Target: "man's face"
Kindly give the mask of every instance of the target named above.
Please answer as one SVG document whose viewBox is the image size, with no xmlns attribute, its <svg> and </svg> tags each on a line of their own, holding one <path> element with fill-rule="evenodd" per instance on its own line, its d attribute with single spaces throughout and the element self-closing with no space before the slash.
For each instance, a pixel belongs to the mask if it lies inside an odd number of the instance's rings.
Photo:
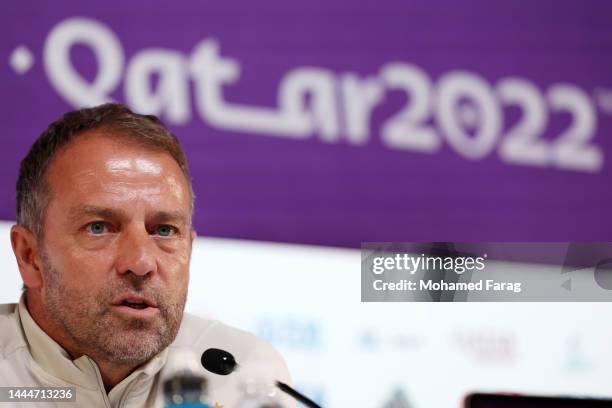
<svg viewBox="0 0 612 408">
<path fill-rule="evenodd" d="M 43 280 L 41 303 L 60 331 L 59 335 L 72 344 L 83 354 L 115 363 L 140 364 L 167 347 L 175 338 L 181 321 L 186 298 L 192 239 L 191 220 L 191 199 L 188 184 L 178 165 L 168 153 L 147 150 L 124 138 L 106 138 L 103 131 L 91 131 L 79 136 L 58 154 L 48 169 L 47 179 L 50 189 L 50 199 L 45 215 L 42 248 Z"/>
</svg>

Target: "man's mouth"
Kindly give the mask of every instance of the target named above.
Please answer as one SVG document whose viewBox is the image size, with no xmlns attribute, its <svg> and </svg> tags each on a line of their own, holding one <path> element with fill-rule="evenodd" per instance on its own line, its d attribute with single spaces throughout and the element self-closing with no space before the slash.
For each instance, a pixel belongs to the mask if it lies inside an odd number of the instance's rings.
<svg viewBox="0 0 612 408">
<path fill-rule="evenodd" d="M 134 293 L 125 293 L 117 297 L 116 297 L 112 303 L 113 305 L 125 310 L 144 311 L 146 310 L 150 312 L 157 310 L 157 304 L 153 298 Z"/>
<path fill-rule="evenodd" d="M 148 304 L 142 301 L 136 301 L 124 300 L 121 304 L 121 305 L 136 309 L 143 309 L 149 307 Z"/>
<path fill-rule="evenodd" d="M 154 298 L 132 293 L 125 293 L 115 298 L 112 303 L 115 311 L 125 318 L 134 319 L 151 319 L 160 314 Z"/>
</svg>

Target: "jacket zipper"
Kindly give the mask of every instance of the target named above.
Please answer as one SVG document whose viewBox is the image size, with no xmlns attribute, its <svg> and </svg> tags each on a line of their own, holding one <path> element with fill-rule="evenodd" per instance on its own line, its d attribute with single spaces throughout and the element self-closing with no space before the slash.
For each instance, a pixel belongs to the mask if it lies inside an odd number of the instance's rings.
<svg viewBox="0 0 612 408">
<path fill-rule="evenodd" d="M 120 401 L 118 405 L 118 408 L 124 407 L 125 405 L 126 400 L 129 394 L 129 393 L 134 386 L 138 379 L 136 379 L 130 383 L 126 388 Z"/>
<path fill-rule="evenodd" d="M 110 402 L 106 393 L 104 385 L 99 371 L 97 367 L 92 361 L 92 360 L 88 358 L 88 361 L 94 370 L 98 384 L 100 387 L 101 394 L 106 407 L 108 408 L 112 408 Z"/>
</svg>

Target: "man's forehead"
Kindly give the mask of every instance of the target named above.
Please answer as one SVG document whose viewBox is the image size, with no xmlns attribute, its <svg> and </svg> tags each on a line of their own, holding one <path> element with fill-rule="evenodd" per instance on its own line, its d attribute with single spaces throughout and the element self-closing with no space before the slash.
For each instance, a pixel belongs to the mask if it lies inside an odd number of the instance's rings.
<svg viewBox="0 0 612 408">
<path fill-rule="evenodd" d="M 49 172 L 60 172 L 62 176 L 69 176 L 80 171 L 92 170 L 113 172 L 126 171 L 136 171 L 143 174 L 154 175 L 171 174 L 176 175 L 180 174 L 184 176 L 182 169 L 171 154 L 163 149 L 150 146 L 146 146 L 123 133 L 111 133 L 101 130 L 90 130 L 76 136 L 70 143 L 59 150 L 49 166 Z"/>
<path fill-rule="evenodd" d="M 88 157 L 92 158 L 103 153 L 117 155 L 121 154 L 126 155 L 130 154 L 134 156 L 143 155 L 154 156 L 152 155 L 166 156 L 176 163 L 177 167 L 180 167 L 171 154 L 160 146 L 151 145 L 124 131 L 117 131 L 102 129 L 94 129 L 85 131 L 74 136 L 72 140 L 58 150 L 53 161 L 60 161 L 63 157 L 76 158 L 78 153 L 87 153 Z"/>
<path fill-rule="evenodd" d="M 113 195 L 129 199 L 132 192 L 137 192 L 143 197 L 159 195 L 166 195 L 167 200 L 178 199 L 173 205 L 181 205 L 185 200 L 191 208 L 191 192 L 185 175 L 178 164 L 170 154 L 162 150 L 148 148 L 134 142 L 127 141 L 122 138 L 110 137 L 103 133 L 85 132 L 60 151 L 48 168 L 47 179 L 53 198 L 59 198 L 55 193 L 71 195 L 80 194 L 92 194 L 102 196 Z M 86 199 L 78 205 L 85 205 Z"/>
<path fill-rule="evenodd" d="M 138 158 L 119 158 L 106 161 L 106 168 L 110 171 L 131 171 L 129 170 L 143 171 L 152 174 L 160 175 L 163 171 L 163 167 L 157 162 L 137 157 Z"/>
</svg>

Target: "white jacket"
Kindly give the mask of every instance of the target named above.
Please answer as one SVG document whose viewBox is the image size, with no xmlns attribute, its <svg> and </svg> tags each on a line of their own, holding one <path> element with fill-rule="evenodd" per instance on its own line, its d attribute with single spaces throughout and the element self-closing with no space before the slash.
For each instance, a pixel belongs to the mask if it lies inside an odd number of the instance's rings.
<svg viewBox="0 0 612 408">
<path fill-rule="evenodd" d="M 185 313 L 176 340 L 166 349 L 133 372 L 106 394 L 97 365 L 92 359 L 85 355 L 73 360 L 63 348 L 46 334 L 35 322 L 27 310 L 23 296 L 18 304 L 0 304 L 0 387 L 76 387 L 76 402 L 38 402 L 0 403 L 0 407 L 42 408 L 51 407 L 123 408 L 140 407 L 163 407 L 162 389 L 164 380 L 171 375 L 172 367 L 179 365 L 177 359 L 184 359 L 186 351 L 193 353 L 195 365 L 208 380 L 208 391 L 211 404 L 217 403 L 225 408 L 232 408 L 238 406 L 240 395 L 241 371 L 249 371 L 249 367 L 263 367 L 268 375 L 283 382 L 290 383 L 289 373 L 281 356 L 271 345 L 251 334 L 225 325 L 217 321 L 201 318 Z M 229 351 L 240 365 L 238 372 L 223 376 L 210 373 L 201 367 L 199 359 L 203 351 L 212 347 Z M 294 408 L 295 402 L 278 390 L 285 407 Z"/>
</svg>

